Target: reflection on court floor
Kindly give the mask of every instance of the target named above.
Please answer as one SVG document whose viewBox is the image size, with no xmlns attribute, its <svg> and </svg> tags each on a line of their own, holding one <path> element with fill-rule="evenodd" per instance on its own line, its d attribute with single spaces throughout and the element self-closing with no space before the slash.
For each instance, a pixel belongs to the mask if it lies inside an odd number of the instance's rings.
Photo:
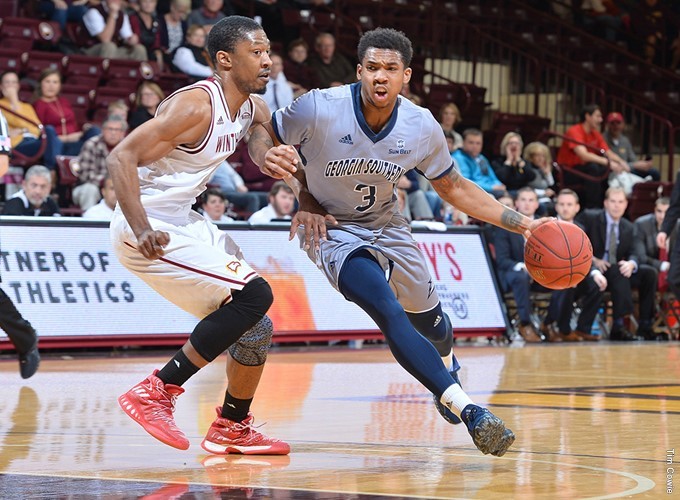
<svg viewBox="0 0 680 500">
<path fill-rule="evenodd" d="M 199 444 L 226 389 L 224 359 L 217 360 L 188 382 L 177 404 L 176 421 L 192 441 L 189 451 L 179 451 L 155 441 L 120 411 L 115 398 L 168 359 L 167 353 L 154 357 L 113 357 L 64 359 L 47 353 L 37 375 L 25 382 L 19 377 L 15 358 L 5 354 L 0 359 L 0 498 L 110 497 L 121 498 L 468 498 L 615 498 L 619 497 L 656 498 L 667 493 L 667 451 L 680 447 L 680 347 L 673 344 L 649 344 L 634 346 L 609 345 L 585 346 L 463 347 L 456 350 L 462 364 L 461 381 L 473 400 L 491 407 L 517 433 L 517 441 L 503 459 L 479 454 L 464 427 L 447 424 L 436 412 L 427 391 L 396 364 L 384 346 L 351 351 L 342 348 L 276 349 L 271 355 L 252 411 L 263 432 L 291 442 L 292 454 L 285 457 L 229 456 L 205 455 Z"/>
</svg>

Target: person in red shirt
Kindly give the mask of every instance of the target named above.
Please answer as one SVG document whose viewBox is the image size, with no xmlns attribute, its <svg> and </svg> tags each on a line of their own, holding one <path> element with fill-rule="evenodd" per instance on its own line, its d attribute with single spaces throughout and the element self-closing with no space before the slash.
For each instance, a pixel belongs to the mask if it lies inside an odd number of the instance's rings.
<svg viewBox="0 0 680 500">
<path fill-rule="evenodd" d="M 558 152 L 557 159 L 558 164 L 569 168 L 573 168 L 594 177 L 603 177 L 608 170 L 617 173 L 630 170 L 628 164 L 613 151 L 609 147 L 600 132 L 603 116 L 599 106 L 595 104 L 591 104 L 584 107 L 580 115 L 581 122 L 569 128 Z M 582 184 L 581 193 L 584 208 L 601 208 L 604 200 L 604 191 L 609 185 L 606 177 L 600 182 L 585 180 L 573 174 L 567 172 L 564 177 L 567 184 Z"/>
<path fill-rule="evenodd" d="M 75 112 L 70 102 L 60 95 L 61 87 L 61 74 L 57 69 L 49 68 L 43 71 L 39 77 L 38 98 L 33 105 L 37 115 L 44 126 L 47 137 L 47 145 L 44 155 L 44 165 L 54 172 L 56 168 L 56 156 L 61 155 L 77 156 L 85 141 L 102 133 L 99 128 L 88 123 L 79 124 Z"/>
</svg>

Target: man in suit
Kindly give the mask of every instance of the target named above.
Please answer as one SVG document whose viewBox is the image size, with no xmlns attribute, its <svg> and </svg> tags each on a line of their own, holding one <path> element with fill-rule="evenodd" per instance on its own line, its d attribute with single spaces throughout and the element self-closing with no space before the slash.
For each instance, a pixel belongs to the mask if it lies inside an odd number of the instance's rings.
<svg viewBox="0 0 680 500">
<path fill-rule="evenodd" d="M 604 275 L 608 283 L 607 290 L 610 292 L 613 304 L 613 324 L 610 336 L 610 340 L 625 341 L 637 339 L 624 325 L 624 318 L 633 313 L 632 286 L 639 289 L 639 321 L 638 334 L 646 337 L 652 334 L 652 322 L 654 314 L 654 303 L 657 284 L 657 271 L 652 267 L 643 263 L 644 247 L 635 225 L 623 217 L 628 203 L 624 190 L 619 187 L 611 187 L 605 192 L 604 209 L 586 210 L 579 219 L 591 241 L 593 248 L 593 259 L 596 269 Z"/>
<path fill-rule="evenodd" d="M 600 341 L 600 336 L 591 334 L 593 324 L 602 300 L 602 295 L 607 286 L 607 280 L 601 272 L 593 267 L 593 271 L 576 286 L 562 290 L 556 290 L 552 292 L 548 313 L 541 327 L 541 332 L 545 334 L 553 328 L 552 323 L 556 321 L 558 330 L 551 335 L 568 342 L 575 342 L 583 340 L 592 341 Z M 559 220 L 576 224 L 575 218 L 580 210 L 579 195 L 571 189 L 562 189 L 556 198 L 555 209 Z M 577 319 L 576 330 L 571 330 L 571 320 L 574 310 L 574 304 L 577 299 L 581 302 L 581 311 Z"/>
<path fill-rule="evenodd" d="M 667 196 L 656 199 L 654 212 L 639 217 L 635 222 L 639 233 L 643 240 L 645 251 L 642 262 L 652 266 L 659 272 L 664 272 L 668 271 L 670 267 L 670 263 L 667 258 L 661 259 L 659 247 L 657 244 L 657 235 L 661 229 L 664 218 L 669 208 L 670 200 Z"/>
<path fill-rule="evenodd" d="M 526 269 L 524 261 L 524 247 L 525 241 L 523 235 L 500 229 L 494 232 L 494 240 L 496 259 L 500 280 L 505 291 L 512 291 L 516 303 L 520 321 L 519 332 L 526 342 L 531 343 L 541 342 L 541 338 L 531 321 L 531 314 L 533 309 L 530 294 L 532 280 Z M 516 210 L 527 217 L 534 217 L 539 205 L 537 195 L 531 187 L 525 187 L 518 190 L 515 203 Z"/>
<path fill-rule="evenodd" d="M 668 238 L 676 224 L 680 218 L 680 173 L 679 171 L 671 195 L 670 204 L 665 216 L 660 230 L 657 235 L 657 247 L 668 249 Z M 668 277 L 668 283 L 671 290 L 680 301 L 680 245 L 678 239 L 680 236 L 680 230 L 675 235 L 676 240 L 674 243 L 672 251 L 669 252 L 670 258 L 670 267 Z"/>
</svg>

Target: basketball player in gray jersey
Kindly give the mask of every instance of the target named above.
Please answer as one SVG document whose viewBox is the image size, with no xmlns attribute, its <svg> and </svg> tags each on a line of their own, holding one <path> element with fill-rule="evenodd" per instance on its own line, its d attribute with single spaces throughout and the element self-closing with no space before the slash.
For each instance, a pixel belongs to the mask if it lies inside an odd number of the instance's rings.
<svg viewBox="0 0 680 500">
<path fill-rule="evenodd" d="M 300 97 L 288 107 L 274 112 L 271 123 L 255 129 L 248 146 L 251 155 L 265 173 L 286 180 L 295 190 L 302 205 L 291 226 L 291 239 L 299 227 L 301 243 L 329 280 L 347 299 L 357 304 L 373 318 L 383 333 L 396 360 L 433 393 L 438 410 L 451 423 L 465 422 L 476 446 L 484 453 L 502 456 L 516 438 L 502 421 L 486 409 L 474 404 L 461 387 L 456 372 L 460 368 L 452 353 L 453 339 L 451 323 L 443 311 L 422 254 L 411 235 L 408 222 L 398 213 L 395 190 L 396 181 L 408 170 L 416 169 L 428 178 L 443 199 L 474 217 L 526 235 L 540 224 L 500 204 L 478 187 L 461 176 L 449 153 L 444 135 L 430 112 L 399 96 L 400 88 L 410 80 L 411 43 L 401 32 L 380 28 L 364 34 L 358 46 L 358 83 L 324 90 L 314 90 Z M 300 144 L 300 158 L 291 145 Z"/>
</svg>

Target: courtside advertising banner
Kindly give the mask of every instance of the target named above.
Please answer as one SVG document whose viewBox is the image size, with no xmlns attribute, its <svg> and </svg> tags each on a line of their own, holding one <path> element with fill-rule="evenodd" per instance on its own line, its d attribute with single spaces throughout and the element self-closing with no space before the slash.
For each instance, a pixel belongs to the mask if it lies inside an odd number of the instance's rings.
<svg viewBox="0 0 680 500">
<path fill-rule="evenodd" d="M 3 288 L 26 318 L 36 327 L 42 337 L 57 337 L 186 334 L 192 331 L 197 319 L 168 302 L 120 264 L 111 247 L 108 227 L 103 223 L 88 223 L 72 219 L 15 218 L 3 217 L 0 221 L 0 272 Z M 315 332 L 376 331 L 375 325 L 369 317 L 332 287 L 295 241 L 288 241 L 288 227 L 256 228 L 224 226 L 242 249 L 246 259 L 273 287 L 275 301 L 269 312 L 277 333 L 301 332 L 313 336 Z M 476 229 L 455 229 L 448 232 L 421 232 L 413 234 L 428 263 L 434 286 L 456 329 L 465 331 L 505 329 L 505 318 L 482 238 Z"/>
</svg>

